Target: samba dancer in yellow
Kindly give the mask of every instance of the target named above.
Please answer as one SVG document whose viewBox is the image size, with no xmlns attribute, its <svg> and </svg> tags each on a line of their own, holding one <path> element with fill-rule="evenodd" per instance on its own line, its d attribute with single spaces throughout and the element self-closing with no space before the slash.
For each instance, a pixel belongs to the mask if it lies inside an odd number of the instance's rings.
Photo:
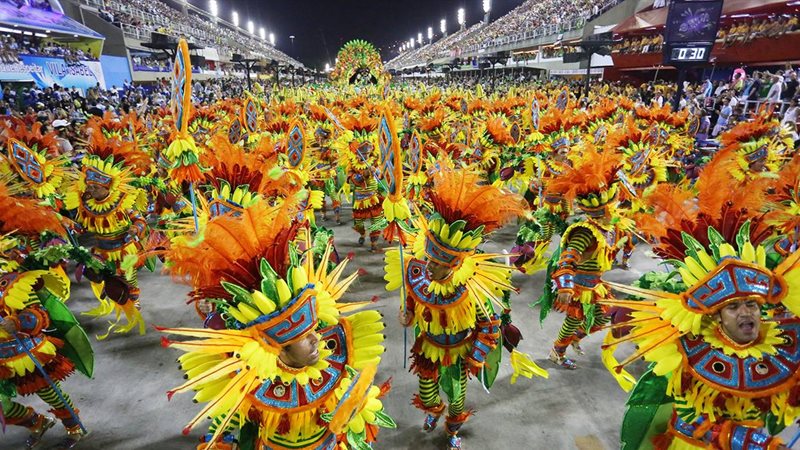
<svg viewBox="0 0 800 450">
<path fill-rule="evenodd" d="M 507 312 L 508 305 L 501 303 L 505 292 L 513 289 L 509 280 L 513 267 L 491 261 L 501 255 L 477 253 L 477 248 L 487 234 L 523 212 L 523 202 L 521 198 L 492 186 L 479 186 L 480 175 L 459 171 L 445 170 L 434 175 L 430 198 L 434 211 L 430 217 L 419 217 L 414 220 L 418 233 L 410 241 L 406 250 L 392 249 L 386 253 L 386 270 L 387 290 L 405 288 L 401 318 L 403 326 L 417 328 L 419 332 L 411 352 L 412 370 L 419 378 L 419 391 L 412 403 L 427 414 L 422 429 L 432 431 L 445 411 L 449 450 L 461 449 L 460 428 L 473 413 L 465 406 L 467 381 L 470 376 L 479 376 L 487 387 L 492 385 L 494 370 L 484 370 L 488 361 L 499 361 L 488 354 L 501 351 L 501 318 L 495 307 Z M 524 354 L 510 348 L 513 369 L 512 384 L 520 374 L 529 377 L 547 375 Z M 448 396 L 450 405 L 445 405 L 440 395 L 440 387 Z"/>
</svg>

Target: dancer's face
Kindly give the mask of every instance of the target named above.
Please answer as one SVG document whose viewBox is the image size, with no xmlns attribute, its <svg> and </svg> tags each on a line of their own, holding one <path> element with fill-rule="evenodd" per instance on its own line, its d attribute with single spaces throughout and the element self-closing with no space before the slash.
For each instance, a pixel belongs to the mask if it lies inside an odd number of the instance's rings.
<svg viewBox="0 0 800 450">
<path fill-rule="evenodd" d="M 88 200 L 90 197 L 96 201 L 101 201 L 107 198 L 109 194 L 109 190 L 104 187 L 92 184 L 87 186 L 87 187 L 83 195 L 83 200 Z"/>
<path fill-rule="evenodd" d="M 446 266 L 437 263 L 432 261 L 428 261 L 426 268 L 428 276 L 432 281 L 436 281 L 438 282 L 446 280 L 452 276 L 452 269 Z"/>
<path fill-rule="evenodd" d="M 320 357 L 319 350 L 319 337 L 316 332 L 311 332 L 298 341 L 283 347 L 279 355 L 280 360 L 286 365 L 293 368 L 301 368 L 314 365 L 318 362 Z"/>
<path fill-rule="evenodd" d="M 747 344 L 755 340 L 759 335 L 761 316 L 761 312 L 759 304 L 754 298 L 743 298 L 731 302 L 724 306 L 717 314 L 717 318 L 725 334 L 738 344 Z"/>
</svg>

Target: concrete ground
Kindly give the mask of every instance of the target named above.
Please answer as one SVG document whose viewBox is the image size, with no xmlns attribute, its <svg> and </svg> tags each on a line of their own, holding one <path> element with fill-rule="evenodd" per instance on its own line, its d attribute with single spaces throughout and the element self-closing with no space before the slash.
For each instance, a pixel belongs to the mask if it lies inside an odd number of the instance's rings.
<svg viewBox="0 0 800 450">
<path fill-rule="evenodd" d="M 466 406 L 476 409 L 477 413 L 463 428 L 464 449 L 610 449 L 619 448 L 619 432 L 626 396 L 602 365 L 599 346 L 603 336 L 591 336 L 584 341 L 585 356 L 577 358 L 580 369 L 569 371 L 553 366 L 546 358 L 564 316 L 554 312 L 541 327 L 538 322 L 538 313 L 527 306 L 542 292 L 544 273 L 530 276 L 519 274 L 513 279 L 522 292 L 513 297 L 513 320 L 525 335 L 519 349 L 529 354 L 550 373 L 549 379 L 520 379 L 513 387 L 509 382 L 511 367 L 506 360 L 491 393 L 485 392 L 477 381 L 470 382 Z M 140 276 L 142 311 L 149 327 L 146 335 L 113 335 L 104 341 L 94 343 L 96 358 L 95 378 L 90 381 L 77 373 L 65 382 L 64 388 L 72 396 L 91 435 L 78 447 L 84 449 L 154 449 L 165 450 L 194 448 L 203 430 L 198 429 L 188 436 L 181 435 L 182 428 L 201 407 L 192 403 L 190 394 L 178 395 L 168 402 L 165 391 L 183 382 L 175 361 L 180 352 L 160 346 L 161 335 L 151 325 L 173 327 L 201 325 L 193 308 L 186 305 L 187 286 L 174 283 L 167 275 L 143 271 Z M 384 401 L 385 408 L 398 424 L 397 430 L 382 430 L 376 448 L 426 450 L 444 448 L 446 442 L 442 426 L 430 435 L 420 431 L 423 415 L 409 404 L 418 382 L 404 367 L 403 331 L 396 318 L 400 302 L 398 293 L 384 291 L 382 255 L 370 254 L 356 243 L 356 234 L 346 224 L 335 227 L 337 247 L 341 255 L 354 252 L 356 256 L 347 273 L 362 267 L 368 272 L 353 285 L 345 299 L 366 300 L 377 294 L 381 300 L 375 305 L 386 317 L 387 352 L 379 369 L 377 381 L 393 377 L 393 388 Z M 611 280 L 629 282 L 657 266 L 645 247 L 639 247 L 633 257 L 631 271 L 613 270 L 606 277 Z M 73 284 L 73 294 L 69 304 L 73 311 L 85 311 L 97 305 L 87 284 Z M 21 449 L 26 435 L 24 431 L 12 426 L 0 439 L 0 449 Z M 515 229 L 509 227 L 496 234 L 485 249 L 493 251 L 511 247 Z M 102 334 L 106 328 L 105 320 L 78 317 L 90 335 Z M 61 439 L 63 429 L 56 427 L 47 434 L 42 449 Z M 44 411 L 44 404 L 37 398 L 29 397 L 22 401 Z"/>
</svg>

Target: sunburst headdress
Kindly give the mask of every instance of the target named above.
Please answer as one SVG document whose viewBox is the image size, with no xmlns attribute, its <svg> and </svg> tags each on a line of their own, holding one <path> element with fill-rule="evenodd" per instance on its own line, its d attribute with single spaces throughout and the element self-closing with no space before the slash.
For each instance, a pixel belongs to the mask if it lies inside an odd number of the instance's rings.
<svg viewBox="0 0 800 450">
<path fill-rule="evenodd" d="M 77 180 L 70 187 L 65 198 L 66 209 L 85 208 L 87 213 L 78 215 L 82 225 L 93 232 L 103 233 L 117 231 L 117 218 L 107 213 L 112 210 L 127 211 L 133 209 L 144 210 L 147 201 L 145 192 L 132 185 L 134 167 L 149 167 L 151 162 L 149 155 L 138 149 L 135 142 L 106 137 L 101 130 L 95 129 L 87 142 L 86 153 L 81 162 L 82 168 Z M 109 194 L 104 200 L 89 199 L 85 205 L 81 203 L 81 196 L 89 185 L 96 185 L 107 189 Z"/>
<path fill-rule="evenodd" d="M 761 304 L 782 304 L 795 314 L 800 313 L 800 301 L 797 296 L 786 295 L 800 288 L 800 273 L 797 269 L 800 253 L 795 253 L 773 269 L 768 268 L 764 240 L 772 234 L 761 213 L 766 185 L 762 180 L 753 180 L 743 189 L 730 175 L 725 160 L 705 167 L 694 188 L 660 184 L 646 199 L 654 208 L 654 212 L 637 220 L 638 229 L 659 241 L 653 250 L 677 269 L 681 277 L 682 286 L 674 292 L 665 292 L 609 283 L 615 290 L 645 299 L 641 301 L 609 300 L 603 303 L 633 309 L 631 322 L 617 326 L 632 326 L 633 330 L 625 337 L 615 340 L 610 333 L 604 344 L 604 361 L 623 387 L 629 390 L 634 379 L 623 370 L 624 366 L 641 357 L 656 364 L 653 370 L 658 376 L 672 372 L 668 395 L 674 392 L 690 396 L 689 402 L 701 413 L 709 413 L 715 397 L 720 394 L 716 387 L 697 389 L 687 386 L 681 387 L 681 371 L 685 369 L 681 338 L 701 336 L 722 346 L 726 354 L 761 357 L 764 346 L 740 347 L 725 344 L 717 335 L 715 322 L 709 317 L 730 302 L 745 298 L 757 300 Z M 638 350 L 619 364 L 612 355 L 616 345 L 629 341 L 636 343 Z M 769 326 L 768 334 L 774 332 L 774 324 Z M 750 402 L 745 394 L 741 401 Z"/>
<path fill-rule="evenodd" d="M 36 122 L 30 127 L 19 119 L 13 118 L 9 121 L 0 123 L 3 129 L 0 135 L 0 140 L 5 141 L 7 153 L 4 155 L 0 154 L 0 174 L 13 174 L 17 179 L 25 184 L 36 198 L 44 199 L 56 194 L 64 182 L 67 175 L 65 168 L 66 156 L 57 156 L 57 144 L 55 132 L 41 133 L 42 123 Z"/>
<path fill-rule="evenodd" d="M 623 156 L 622 169 L 626 180 L 622 180 L 624 191 L 631 197 L 638 197 L 647 189 L 667 180 L 667 163 L 662 154 L 663 146 L 658 146 L 652 143 L 647 134 L 637 127 L 636 123 L 631 119 L 627 119 L 622 125 L 612 128 L 607 137 L 605 147 L 608 152 L 621 152 Z"/>
<path fill-rule="evenodd" d="M 771 203 L 771 210 L 766 216 L 767 223 L 775 227 L 777 233 L 782 237 L 775 242 L 774 248 L 781 256 L 786 256 L 798 247 L 798 234 L 800 234 L 800 157 L 795 156 L 790 162 L 781 167 L 779 178 L 775 181 L 768 198 Z"/>
<path fill-rule="evenodd" d="M 778 122 L 761 113 L 751 122 L 740 122 L 719 137 L 722 145 L 719 155 L 730 155 L 736 159 L 739 167 L 732 170 L 731 174 L 740 181 L 747 177 L 756 175 L 750 168 L 755 165 L 761 165 L 770 172 L 777 172 L 780 165 L 781 158 L 787 156 L 788 150 L 793 148 L 791 137 L 784 133 L 782 128 Z"/>
<path fill-rule="evenodd" d="M 496 301 L 506 290 L 512 290 L 509 279 L 513 267 L 491 261 L 501 255 L 486 253 L 476 254 L 477 247 L 483 242 L 485 235 L 499 228 L 513 218 L 524 214 L 524 202 L 519 196 L 490 185 L 481 184 L 480 175 L 463 170 L 444 169 L 433 176 L 434 188 L 429 192 L 434 211 L 428 218 L 421 214 L 414 220 L 415 227 L 419 230 L 411 245 L 414 255 L 420 259 L 425 258 L 452 269 L 452 276 L 443 282 L 431 282 L 431 290 L 439 294 L 450 294 L 457 286 L 466 285 L 476 292 L 476 298 L 486 298 Z M 400 256 L 398 250 L 394 249 L 387 252 L 387 268 L 398 267 L 398 274 L 387 273 L 388 290 L 396 289 L 400 280 Z M 396 258 L 397 265 L 389 263 Z"/>
<path fill-rule="evenodd" d="M 195 400 L 209 403 L 186 425 L 185 434 L 206 417 L 218 418 L 222 422 L 210 442 L 214 442 L 235 416 L 244 424 L 252 408 L 260 410 L 260 439 L 265 443 L 276 434 L 307 438 L 325 420 L 342 423 L 336 401 L 347 396 L 336 396 L 321 402 L 309 401 L 307 411 L 286 417 L 285 409 L 262 404 L 258 396 L 251 395 L 255 389 L 277 383 L 288 386 L 295 381 L 301 390 L 330 377 L 328 356 L 333 354 L 326 341 L 320 343 L 320 359 L 316 364 L 300 369 L 287 367 L 278 357 L 283 347 L 296 342 L 323 326 L 342 324 L 356 351 L 343 362 L 356 369 L 373 372 L 384 350 L 381 317 L 376 311 L 363 311 L 345 316 L 370 302 L 336 303 L 356 278 L 358 273 L 342 278 L 347 260 L 330 269 L 332 247 L 328 246 L 318 264 L 313 254 L 297 255 L 293 242 L 299 229 L 288 203 L 275 208 L 258 202 L 239 216 L 225 215 L 210 221 L 199 244 L 172 248 L 169 256 L 168 269 L 175 276 L 190 276 L 194 288 L 190 294 L 193 298 L 214 300 L 226 321 L 226 329 L 219 330 L 182 328 L 161 330 L 167 333 L 194 338 L 188 341 L 171 341 L 164 338 L 164 345 L 188 352 L 178 359 L 188 376 L 188 382 L 168 392 L 169 397 L 176 393 L 196 391 Z M 382 408 L 379 401 L 375 404 L 378 393 L 371 389 L 349 406 L 354 415 L 345 414 L 344 424 L 354 433 L 364 433 L 365 422 L 374 423 L 375 417 L 368 415 Z M 333 413 L 333 417 L 323 418 L 325 412 Z M 365 408 L 368 414 L 358 417 Z"/>
<path fill-rule="evenodd" d="M 365 108 L 354 114 L 346 114 L 341 117 L 341 125 L 345 128 L 333 144 L 345 164 L 361 169 L 374 166 L 378 155 L 377 135 L 378 125 L 378 117 L 369 113 Z"/>
</svg>

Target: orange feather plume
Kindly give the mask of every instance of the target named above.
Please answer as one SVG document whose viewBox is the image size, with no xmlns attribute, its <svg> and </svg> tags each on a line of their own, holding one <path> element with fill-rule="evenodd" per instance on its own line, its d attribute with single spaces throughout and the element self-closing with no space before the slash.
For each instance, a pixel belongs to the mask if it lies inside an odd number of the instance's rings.
<svg viewBox="0 0 800 450">
<path fill-rule="evenodd" d="M 378 126 L 378 118 L 369 114 L 366 110 L 363 109 L 355 114 L 344 114 L 340 120 L 343 126 L 349 130 L 354 132 L 363 133 L 375 131 Z"/>
<path fill-rule="evenodd" d="M 224 290 L 219 283 L 226 281 L 251 290 L 258 289 L 261 278 L 259 267 L 261 258 L 266 259 L 281 278 L 285 278 L 289 267 L 288 252 L 289 244 L 294 238 L 301 224 L 293 222 L 297 206 L 296 202 L 288 201 L 279 206 L 269 206 L 262 202 L 244 210 L 240 216 L 225 215 L 214 218 L 207 224 L 204 239 L 197 245 L 173 245 L 167 254 L 167 259 L 172 262 L 168 270 L 173 276 L 180 277 L 190 276 L 195 287 L 193 296 L 197 298 L 215 298 L 230 299 L 231 295 Z"/>
<path fill-rule="evenodd" d="M 4 144 L 11 139 L 16 139 L 22 142 L 29 148 L 39 153 L 43 153 L 51 156 L 55 156 L 59 154 L 55 131 L 43 134 L 41 131 L 42 123 L 38 122 L 34 122 L 30 127 L 23 121 L 17 118 L 12 117 L 7 121 L 2 122 L 2 132 L 0 132 L 0 141 Z"/>
<path fill-rule="evenodd" d="M 746 221 L 750 220 L 750 240 L 755 246 L 771 235 L 771 229 L 766 223 L 762 210 L 770 180 L 763 178 L 741 183 L 730 176 L 730 168 L 737 163 L 733 157 L 717 154 L 702 170 L 693 188 L 682 186 L 659 185 L 644 201 L 653 209 L 649 218 L 642 215 L 637 216 L 637 226 L 644 232 L 658 239 L 660 243 L 653 249 L 659 256 L 669 259 L 683 259 L 686 249 L 681 233 L 686 233 L 708 248 L 709 244 L 708 230 L 711 226 L 720 233 L 727 242 L 735 242 L 736 235 L 741 227 Z"/>
<path fill-rule="evenodd" d="M 43 232 L 49 231 L 63 236 L 67 233 L 61 221 L 61 217 L 54 209 L 42 205 L 40 200 L 16 196 L 23 188 L 10 184 L 8 179 L 0 179 L 0 234 L 12 233 L 30 236 L 37 236 Z"/>
<path fill-rule="evenodd" d="M 250 190 L 256 192 L 261 192 L 265 177 L 257 154 L 246 153 L 242 147 L 230 143 L 227 137 L 221 134 L 216 134 L 210 138 L 209 146 L 213 151 L 204 152 L 201 157 L 201 166 L 211 168 L 202 175 L 203 183 L 221 189 L 220 180 L 226 180 L 232 188 L 243 185 L 249 186 Z"/>
<path fill-rule="evenodd" d="M 691 190 L 681 186 L 664 183 L 659 184 L 642 199 L 643 204 L 654 209 L 651 211 L 634 214 L 634 219 L 640 232 L 649 237 L 659 240 L 665 237 L 670 229 L 676 230 L 681 228 L 683 222 L 695 222 L 699 211 L 695 199 L 695 195 Z"/>
<path fill-rule="evenodd" d="M 152 160 L 148 153 L 138 148 L 135 142 L 123 140 L 118 137 L 110 136 L 106 136 L 100 128 L 92 128 L 87 144 L 86 150 L 87 154 L 96 156 L 103 160 L 112 157 L 115 164 L 122 164 L 130 168 L 135 175 L 143 175 L 149 172 L 152 166 Z"/>
<path fill-rule="evenodd" d="M 506 145 L 513 144 L 514 141 L 501 116 L 493 116 L 486 121 L 486 130 L 496 145 Z"/>
<path fill-rule="evenodd" d="M 563 195 L 569 202 L 580 196 L 585 196 L 593 192 L 598 193 L 608 189 L 616 181 L 617 173 L 621 166 L 621 156 L 618 152 L 607 151 L 600 153 L 594 145 L 584 144 L 582 155 L 573 167 L 566 167 L 564 171 L 548 183 L 547 189 L 549 193 Z"/>
<path fill-rule="evenodd" d="M 441 127 L 445 118 L 444 109 L 437 109 L 431 114 L 426 115 L 418 119 L 418 129 L 423 132 L 428 133 L 433 131 Z"/>
<path fill-rule="evenodd" d="M 486 185 L 479 175 L 461 170 L 443 170 L 434 175 L 434 187 L 430 192 L 431 201 L 437 213 L 450 224 L 458 220 L 464 220 L 468 224 L 463 228 L 469 232 L 483 225 L 486 233 L 493 231 L 514 218 L 523 215 L 525 211 L 523 199 L 519 196 L 491 185 Z"/>
</svg>

